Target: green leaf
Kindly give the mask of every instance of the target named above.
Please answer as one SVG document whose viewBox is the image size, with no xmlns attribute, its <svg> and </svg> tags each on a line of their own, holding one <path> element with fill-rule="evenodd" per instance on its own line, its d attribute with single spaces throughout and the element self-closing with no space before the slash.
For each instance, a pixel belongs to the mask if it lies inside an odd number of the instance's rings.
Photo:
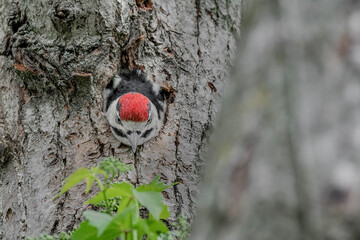
<svg viewBox="0 0 360 240">
<path fill-rule="evenodd" d="M 168 188 L 173 185 L 166 185 L 162 182 L 159 181 L 160 177 L 160 175 L 157 175 L 152 182 L 147 185 L 143 185 L 139 186 L 136 190 L 140 192 L 146 192 L 144 191 L 155 192 L 160 192 Z"/>
<path fill-rule="evenodd" d="M 67 191 L 80 182 L 86 178 L 90 176 L 91 176 L 89 170 L 85 168 L 81 168 L 77 170 L 71 175 L 67 178 L 65 179 L 65 183 L 61 191 L 55 198 L 55 199 L 57 198 Z"/>
<path fill-rule="evenodd" d="M 104 232 L 101 236 L 101 238 L 106 239 L 113 239 L 118 236 L 122 233 L 126 231 L 131 231 L 133 227 L 132 224 L 132 218 L 131 220 L 132 215 L 135 210 L 136 209 L 132 206 L 128 207 L 123 211 L 113 216 L 111 221 Z"/>
<path fill-rule="evenodd" d="M 137 224 L 135 223 L 141 218 L 139 213 L 140 209 L 140 205 L 138 201 L 134 199 L 134 200 L 131 201 L 131 206 L 133 206 L 134 210 L 132 216 L 133 224 Z"/>
<path fill-rule="evenodd" d="M 135 211 L 134 205 L 132 206 L 127 208 L 121 212 L 115 215 L 112 224 L 119 225 L 120 225 L 122 230 L 128 232 L 132 230 L 132 218 L 136 210 Z M 137 214 L 139 214 L 138 211 Z"/>
<path fill-rule="evenodd" d="M 112 223 L 116 223 L 121 225 L 126 228 L 130 227 L 132 224 L 131 222 L 127 222 L 129 221 L 128 216 L 132 217 L 132 214 L 136 209 L 134 205 L 133 205 L 126 208 L 122 211 L 114 215 Z M 138 211 L 137 214 L 139 214 Z"/>
<path fill-rule="evenodd" d="M 103 175 L 107 173 L 99 167 L 98 166 L 96 167 L 91 167 L 91 172 L 93 175 L 97 175 L 102 174 Z"/>
<path fill-rule="evenodd" d="M 88 240 L 90 239 L 95 240 L 99 240 L 101 239 L 97 237 L 97 229 L 89 224 L 90 223 L 86 220 L 87 221 L 82 222 L 77 230 L 72 234 L 71 239 L 72 240 Z"/>
<path fill-rule="evenodd" d="M 169 231 L 167 227 L 163 222 L 159 220 L 139 219 L 139 220 L 134 226 L 138 231 L 138 236 L 143 236 L 141 235 L 146 234 L 148 239 L 156 240 L 157 238 L 158 233 L 168 233 Z"/>
<path fill-rule="evenodd" d="M 120 203 L 117 208 L 117 211 L 118 213 L 122 211 L 129 205 L 130 199 L 129 197 L 123 197 L 120 202 Z"/>
<path fill-rule="evenodd" d="M 113 218 L 110 216 L 106 214 L 98 212 L 92 211 L 87 211 L 83 213 L 84 217 L 88 219 L 89 223 L 89 225 L 93 226 L 97 228 L 97 237 L 101 236 L 111 222 Z"/>
<path fill-rule="evenodd" d="M 131 234 L 130 239 L 134 240 L 138 240 L 139 239 L 138 235 L 138 231 L 134 230 L 131 232 Z M 142 237 L 141 238 L 142 240 Z"/>
<path fill-rule="evenodd" d="M 96 176 L 94 176 L 94 178 L 98 185 L 101 191 L 103 191 L 104 187 L 104 186 L 101 180 Z"/>
<path fill-rule="evenodd" d="M 121 182 L 123 183 L 115 183 L 111 185 L 110 184 L 110 188 L 106 190 L 106 195 L 107 199 L 113 198 L 116 197 L 129 197 L 133 196 L 133 192 L 131 191 L 135 188 L 132 185 L 126 182 Z M 91 198 L 84 203 L 85 204 L 95 204 L 105 200 L 102 192 L 99 192 L 97 195 Z"/>
<path fill-rule="evenodd" d="M 157 221 L 153 220 L 150 220 L 148 219 L 146 220 L 150 230 L 153 232 L 160 233 L 165 233 L 169 232 L 169 230 L 166 225 L 162 222 L 158 220 Z"/>
<path fill-rule="evenodd" d="M 89 177 L 88 177 L 84 180 L 86 180 L 86 189 L 85 193 L 87 194 L 90 190 L 95 179 L 91 176 Z"/>
<path fill-rule="evenodd" d="M 104 187 L 102 181 L 95 175 L 104 175 L 105 178 L 107 178 L 107 174 L 104 170 L 100 169 L 100 167 L 96 166 L 98 167 L 91 167 L 90 173 L 91 175 L 91 179 L 92 177 L 91 182 L 92 180 L 91 185 L 95 179 L 95 181 L 96 181 L 101 191 L 103 188 Z"/>
<path fill-rule="evenodd" d="M 152 236 L 152 234 L 147 223 L 144 219 L 139 219 L 139 220 L 134 226 L 134 228 L 138 230 L 138 236 L 143 236 L 144 234 L 148 235 L 149 239 L 151 234 Z"/>
<path fill-rule="evenodd" d="M 133 191 L 134 195 L 139 202 L 148 209 L 153 216 L 158 220 L 163 209 L 162 196 L 160 192 L 138 192 L 138 191 L 134 189 Z"/>
<path fill-rule="evenodd" d="M 84 212 L 84 216 L 88 219 L 88 225 L 95 227 L 96 231 L 95 238 L 87 238 L 90 239 L 102 239 L 106 240 L 113 239 L 120 235 L 123 231 L 131 231 L 133 227 L 132 224 L 132 217 L 133 213 L 136 209 L 132 206 L 125 209 L 125 210 L 119 213 L 112 217 L 106 214 L 93 211 L 88 211 Z"/>
<path fill-rule="evenodd" d="M 170 216 L 170 211 L 168 210 L 168 206 L 165 204 L 163 204 L 163 207 L 159 217 L 161 219 L 168 219 Z"/>
</svg>

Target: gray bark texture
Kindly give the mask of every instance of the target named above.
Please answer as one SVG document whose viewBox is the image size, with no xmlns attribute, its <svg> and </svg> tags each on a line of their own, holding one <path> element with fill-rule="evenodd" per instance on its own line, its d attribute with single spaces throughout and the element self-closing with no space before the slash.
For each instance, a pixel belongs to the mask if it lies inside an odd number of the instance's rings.
<svg viewBox="0 0 360 240">
<path fill-rule="evenodd" d="M 72 190 L 57 200 L 52 199 L 60 190 L 63 180 L 78 168 L 93 166 L 107 156 L 116 155 L 121 161 L 134 165 L 134 170 L 123 178 L 135 184 L 147 183 L 159 173 L 165 183 L 182 182 L 163 193 L 172 214 L 172 220 L 181 213 L 189 218 L 193 217 L 194 204 L 198 194 L 198 186 L 204 165 L 208 139 L 228 75 L 228 66 L 234 54 L 235 38 L 239 31 L 240 11 L 240 1 L 218 0 L 207 1 L 203 0 L 186 1 L 170 0 L 157 1 L 145 0 L 99 0 L 95 1 L 81 0 L 28 0 L 22 1 L 0 0 L 0 39 L 3 39 L 0 48 L 0 161 L 0 186 L 1 238 L 6 239 L 22 239 L 26 236 L 36 236 L 41 233 L 55 233 L 73 228 L 82 218 L 84 195 L 84 185 Z M 135 159 L 129 147 L 121 146 L 111 133 L 101 110 L 102 100 L 101 93 L 107 82 L 120 68 L 127 69 L 139 68 L 144 70 L 151 79 L 167 90 L 169 95 L 166 121 L 159 136 L 139 148 Z"/>
<path fill-rule="evenodd" d="M 191 239 L 224 240 L 272 240 L 277 239 L 298 240 L 356 240 L 360 238 L 360 97 L 360 6 L 358 1 L 318 0 L 252 0 L 244 2 L 241 34 L 236 68 L 228 95 L 219 113 L 218 124 L 215 131 L 204 185 L 199 201 L 199 210 Z"/>
</svg>

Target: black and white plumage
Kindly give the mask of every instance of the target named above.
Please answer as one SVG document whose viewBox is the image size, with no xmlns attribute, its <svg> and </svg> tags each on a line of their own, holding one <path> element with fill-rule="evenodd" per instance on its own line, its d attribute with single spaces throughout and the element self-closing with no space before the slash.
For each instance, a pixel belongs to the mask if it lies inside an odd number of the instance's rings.
<svg viewBox="0 0 360 240">
<path fill-rule="evenodd" d="M 163 92 L 158 85 L 148 80 L 144 74 L 139 70 L 133 70 L 131 71 L 121 71 L 110 80 L 103 92 L 103 110 L 110 126 L 110 128 L 115 137 L 123 143 L 132 147 L 134 153 L 137 147 L 145 143 L 158 134 L 163 124 L 166 110 L 166 100 Z"/>
</svg>

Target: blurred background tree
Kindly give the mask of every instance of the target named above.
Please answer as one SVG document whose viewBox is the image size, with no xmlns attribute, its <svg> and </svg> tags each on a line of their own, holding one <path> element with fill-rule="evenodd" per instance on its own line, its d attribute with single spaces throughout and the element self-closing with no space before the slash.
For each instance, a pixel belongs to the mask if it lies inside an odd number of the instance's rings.
<svg viewBox="0 0 360 240">
<path fill-rule="evenodd" d="M 228 95 L 223 105 L 209 155 L 209 161 L 194 231 L 191 239 L 255 240 L 293 239 L 310 240 L 322 239 L 335 240 L 360 240 L 360 91 L 360 6 L 358 1 L 313 0 L 252 0 L 244 2 L 241 37 L 236 65 Z"/>
</svg>

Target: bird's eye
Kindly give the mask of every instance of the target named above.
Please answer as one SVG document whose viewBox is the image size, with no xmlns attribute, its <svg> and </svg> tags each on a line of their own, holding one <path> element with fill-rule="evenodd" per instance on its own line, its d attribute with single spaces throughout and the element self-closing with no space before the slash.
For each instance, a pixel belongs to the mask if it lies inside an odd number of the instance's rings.
<svg viewBox="0 0 360 240">
<path fill-rule="evenodd" d="M 119 116 L 116 117 L 116 122 L 121 125 L 122 125 L 122 124 L 121 120 Z"/>
<path fill-rule="evenodd" d="M 150 117 L 147 121 L 146 125 L 150 124 L 151 123 L 151 119 Z"/>
</svg>

